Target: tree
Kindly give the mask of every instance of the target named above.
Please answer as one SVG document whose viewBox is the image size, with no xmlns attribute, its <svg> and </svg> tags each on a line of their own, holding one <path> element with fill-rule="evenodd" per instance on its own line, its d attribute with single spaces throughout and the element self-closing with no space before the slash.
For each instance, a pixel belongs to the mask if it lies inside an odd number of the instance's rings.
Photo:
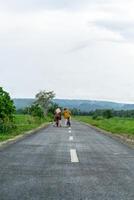
<svg viewBox="0 0 134 200">
<path fill-rule="evenodd" d="M 55 103 L 52 102 L 51 105 L 48 110 L 49 113 L 54 114 L 56 109 L 60 106 L 59 105 Z"/>
<path fill-rule="evenodd" d="M 13 122 L 13 115 L 15 112 L 15 107 L 13 102 L 10 97 L 9 93 L 6 92 L 6 90 L 5 92 L 1 86 L 0 88 L 0 128 L 1 130 L 5 130 L 5 127 L 9 126 L 9 123 Z"/>
<path fill-rule="evenodd" d="M 36 104 L 40 105 L 44 112 L 44 115 L 46 115 L 50 106 L 51 106 L 52 99 L 56 96 L 55 95 L 53 91 L 47 91 L 43 90 L 45 91 L 41 91 L 37 94 L 36 95 L 36 99 L 35 104 Z"/>
<path fill-rule="evenodd" d="M 82 115 L 83 114 L 84 116 L 84 113 L 78 109 L 76 108 L 75 108 L 71 109 L 71 111 L 72 115 L 76 116 L 74 115 L 78 116 L 76 115 Z"/>
<path fill-rule="evenodd" d="M 0 89 L 0 120 L 3 121 L 7 120 L 8 119 L 10 121 L 12 121 L 14 112 L 15 112 L 15 108 L 14 104 L 9 95 L 10 94 L 6 92 L 6 90 L 5 92 L 1 86 Z"/>
<path fill-rule="evenodd" d="M 29 109 L 29 114 L 33 115 L 31 116 L 42 118 L 44 115 L 43 109 L 37 104 L 33 104 Z"/>
<path fill-rule="evenodd" d="M 103 117 L 109 119 L 113 117 L 112 110 L 106 109 L 108 110 L 104 110 L 103 115 Z"/>
</svg>

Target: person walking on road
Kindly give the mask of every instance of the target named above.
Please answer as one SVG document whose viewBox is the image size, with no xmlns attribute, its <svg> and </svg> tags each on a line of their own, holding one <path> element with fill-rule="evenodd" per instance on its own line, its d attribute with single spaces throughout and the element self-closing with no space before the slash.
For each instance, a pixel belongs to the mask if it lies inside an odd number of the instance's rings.
<svg viewBox="0 0 134 200">
<path fill-rule="evenodd" d="M 58 107 L 55 111 L 55 124 L 57 127 L 61 127 L 61 109 L 59 108 Z"/>
<path fill-rule="evenodd" d="M 69 126 L 70 128 L 71 124 L 71 114 L 70 110 L 69 110 L 66 108 L 65 107 L 63 113 L 65 121 L 65 126 Z"/>
</svg>

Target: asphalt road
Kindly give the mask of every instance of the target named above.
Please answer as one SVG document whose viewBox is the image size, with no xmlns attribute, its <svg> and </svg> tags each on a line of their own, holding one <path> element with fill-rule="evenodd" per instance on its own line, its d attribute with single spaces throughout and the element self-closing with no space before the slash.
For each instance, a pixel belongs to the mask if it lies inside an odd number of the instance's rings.
<svg viewBox="0 0 134 200">
<path fill-rule="evenodd" d="M 134 200 L 134 150 L 119 142 L 87 126 L 73 121 L 72 129 L 64 128 L 56 128 L 51 126 L 34 135 L 28 137 L 23 140 L 8 146 L 0 150 L 0 200 Z"/>
</svg>

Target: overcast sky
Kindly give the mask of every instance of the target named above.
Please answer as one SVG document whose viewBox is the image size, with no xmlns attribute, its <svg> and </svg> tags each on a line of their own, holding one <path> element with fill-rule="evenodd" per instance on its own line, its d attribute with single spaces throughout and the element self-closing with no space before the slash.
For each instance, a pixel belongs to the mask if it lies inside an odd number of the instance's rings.
<svg viewBox="0 0 134 200">
<path fill-rule="evenodd" d="M 134 0 L 48 0 L 0 0 L 0 85 L 10 93 L 12 97 L 33 97 L 39 91 L 44 89 L 49 90 L 54 90 L 57 98 L 85 99 L 108 100 L 123 102 L 134 102 Z"/>
</svg>

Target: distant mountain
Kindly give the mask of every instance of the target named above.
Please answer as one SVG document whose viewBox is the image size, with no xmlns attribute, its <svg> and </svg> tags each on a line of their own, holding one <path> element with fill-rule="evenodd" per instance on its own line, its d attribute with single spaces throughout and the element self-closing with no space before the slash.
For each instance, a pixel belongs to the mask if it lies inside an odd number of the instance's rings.
<svg viewBox="0 0 134 200">
<path fill-rule="evenodd" d="M 134 109 L 134 104 L 127 104 L 111 102 L 103 101 L 99 101 L 83 100 L 72 100 L 56 99 L 55 102 L 61 106 L 63 107 L 74 108 L 80 109 L 82 111 L 88 111 L 86 112 L 98 109 L 106 109 L 123 110 L 130 110 Z"/>
<path fill-rule="evenodd" d="M 28 99 L 24 98 L 20 99 L 22 98 L 20 98 L 16 98 L 18 99 L 13 99 L 14 103 L 16 107 L 16 109 L 24 109 L 26 107 L 31 105 L 34 101 L 34 99 L 30 98 L 32 99 L 28 98 L 30 99 L 26 98 Z"/>
<path fill-rule="evenodd" d="M 129 104 L 117 103 L 104 101 L 100 101 L 82 100 L 75 100 L 59 99 L 55 99 L 54 102 L 58 104 L 58 105 L 62 107 L 66 107 L 71 109 L 74 108 L 82 110 L 80 111 L 85 111 L 87 112 L 98 109 L 106 109 L 123 110 L 134 110 L 134 104 Z M 23 98 L 25 99 L 13 99 L 14 102 L 17 109 L 22 109 L 26 107 L 31 105 L 34 101 L 34 99 L 27 99 Z"/>
</svg>

